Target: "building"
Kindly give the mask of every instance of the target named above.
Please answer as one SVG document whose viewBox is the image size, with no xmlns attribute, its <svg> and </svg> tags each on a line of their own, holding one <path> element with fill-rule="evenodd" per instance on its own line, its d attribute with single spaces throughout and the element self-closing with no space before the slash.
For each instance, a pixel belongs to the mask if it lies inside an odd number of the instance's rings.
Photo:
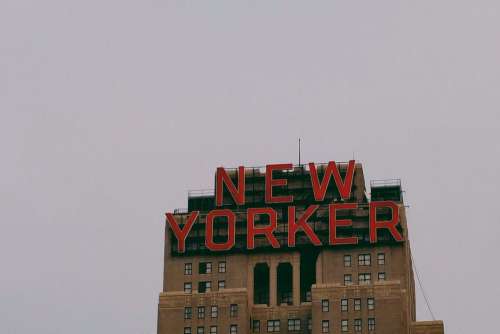
<svg viewBox="0 0 500 334">
<path fill-rule="evenodd" d="M 275 183 L 275 195 L 293 195 L 293 205 L 299 218 L 310 205 L 318 205 L 306 222 L 321 242 L 320 246 L 311 244 L 310 236 L 302 229 L 296 230 L 295 247 L 290 247 L 289 235 L 290 203 L 269 203 L 266 199 L 266 173 L 263 168 L 245 168 L 245 204 L 238 203 L 227 187 L 222 190 L 222 204 L 217 206 L 214 191 L 189 192 L 188 208 L 175 210 L 173 216 L 182 228 L 189 223 L 189 214 L 198 210 L 198 216 L 185 240 L 185 249 L 181 252 L 178 238 L 166 223 L 163 291 L 160 295 L 158 313 L 158 334 L 221 334 L 288 333 L 439 334 L 444 332 L 442 321 L 416 322 L 414 281 L 404 202 L 399 180 L 371 181 L 371 199 L 367 197 L 362 165 L 353 162 L 353 179 L 348 198 L 341 196 L 339 187 L 332 182 L 326 185 L 324 197 L 318 200 L 311 186 L 311 171 L 303 165 L 273 172 L 287 182 Z M 234 242 L 230 249 L 216 252 L 207 248 L 206 235 L 206 217 L 213 209 L 228 209 L 235 213 Z M 256 235 L 253 249 L 248 249 L 248 208 L 272 208 L 277 214 L 277 224 L 273 234 L 279 243 L 279 248 L 272 247 L 265 235 Z M 394 239 L 387 229 L 375 230 L 377 242 L 370 240 L 370 202 L 390 201 L 395 203 L 398 212 L 397 231 L 404 237 L 402 242 Z M 338 238 L 357 238 L 357 244 L 329 244 L 331 234 L 328 203 L 354 203 L 356 208 L 337 211 L 336 218 L 350 223 L 338 224 L 335 230 Z M 215 218 L 213 225 L 213 241 L 222 242 L 230 239 L 229 221 Z M 377 220 L 391 219 L 391 210 L 382 207 L 374 211 Z M 349 166 L 346 162 L 334 164 L 342 177 L 346 178 Z M 262 215 L 256 219 L 255 226 L 267 226 L 272 218 Z M 316 176 L 322 181 L 328 165 L 317 165 Z M 238 169 L 226 173 L 234 184 L 238 184 Z"/>
</svg>

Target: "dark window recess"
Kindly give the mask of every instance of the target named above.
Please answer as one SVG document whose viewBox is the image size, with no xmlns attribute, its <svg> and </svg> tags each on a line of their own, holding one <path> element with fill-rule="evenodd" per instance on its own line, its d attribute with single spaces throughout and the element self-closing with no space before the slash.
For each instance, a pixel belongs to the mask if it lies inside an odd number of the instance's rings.
<svg viewBox="0 0 500 334">
<path fill-rule="evenodd" d="M 199 293 L 203 293 L 210 292 L 211 290 L 211 282 L 209 281 L 198 282 L 198 291 Z"/>
<path fill-rule="evenodd" d="M 252 329 L 253 333 L 260 333 L 260 320 L 252 320 Z"/>
<path fill-rule="evenodd" d="M 311 291 L 311 286 L 316 283 L 316 263 L 318 255 L 320 250 L 316 247 L 302 250 L 300 256 L 300 296 L 301 302 L 311 302 L 312 298 Z"/>
<path fill-rule="evenodd" d="M 270 284 L 269 273 L 269 266 L 265 263 L 258 263 L 254 268 L 254 304 L 265 304 L 269 305 L 269 288 Z"/>
<path fill-rule="evenodd" d="M 291 263 L 280 263 L 277 268 L 277 299 L 279 304 L 286 304 L 291 305 L 293 300 L 293 294 L 292 296 L 293 286 L 293 269 Z"/>
<path fill-rule="evenodd" d="M 202 274 L 208 274 L 212 272 L 212 263 L 210 262 L 203 262 L 199 263 L 199 273 Z"/>
</svg>

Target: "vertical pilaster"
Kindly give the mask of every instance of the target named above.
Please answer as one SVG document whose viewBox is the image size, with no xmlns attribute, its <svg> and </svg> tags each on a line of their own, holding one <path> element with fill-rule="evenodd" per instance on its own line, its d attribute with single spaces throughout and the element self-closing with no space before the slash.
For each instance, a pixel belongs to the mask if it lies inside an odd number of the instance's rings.
<svg viewBox="0 0 500 334">
<path fill-rule="evenodd" d="M 250 307 L 253 306 L 254 302 L 254 277 L 255 263 L 252 262 L 254 261 L 249 261 L 247 271 L 247 281 L 248 303 Z"/>
<path fill-rule="evenodd" d="M 270 276 L 270 290 L 269 288 L 270 294 L 270 306 L 277 306 L 277 269 L 278 263 L 273 259 L 272 258 L 269 264 Z"/>
<path fill-rule="evenodd" d="M 295 256 L 292 264 L 293 272 L 293 305 L 297 306 L 300 305 L 300 255 L 296 255 L 298 256 Z"/>
<path fill-rule="evenodd" d="M 317 284 L 321 284 L 324 283 L 323 280 L 323 251 L 321 251 L 317 259 L 316 264 L 316 282 Z"/>
</svg>

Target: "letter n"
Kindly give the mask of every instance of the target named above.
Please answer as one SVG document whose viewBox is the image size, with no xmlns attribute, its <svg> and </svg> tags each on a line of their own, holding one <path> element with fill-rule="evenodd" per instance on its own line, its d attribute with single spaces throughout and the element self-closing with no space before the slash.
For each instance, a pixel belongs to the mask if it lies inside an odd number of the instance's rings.
<svg viewBox="0 0 500 334">
<path fill-rule="evenodd" d="M 238 189 L 234 184 L 224 168 L 222 167 L 217 168 L 216 177 L 216 206 L 222 206 L 223 200 L 223 184 L 225 184 L 228 190 L 235 202 L 239 205 L 245 205 L 245 168 L 241 165 L 238 169 Z"/>
</svg>

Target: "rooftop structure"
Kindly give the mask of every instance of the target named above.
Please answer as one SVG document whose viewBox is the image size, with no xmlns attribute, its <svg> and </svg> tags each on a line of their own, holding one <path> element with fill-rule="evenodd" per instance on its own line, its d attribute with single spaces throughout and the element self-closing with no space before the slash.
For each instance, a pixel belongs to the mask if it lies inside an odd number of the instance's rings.
<svg viewBox="0 0 500 334">
<path fill-rule="evenodd" d="M 214 190 L 190 191 L 188 197 L 188 208 L 175 210 L 171 217 L 186 234 L 183 248 L 171 222 L 166 224 L 163 291 L 160 295 L 158 314 L 158 334 L 336 333 L 432 334 L 443 333 L 443 322 L 416 322 L 415 307 L 415 290 L 405 210 L 400 180 L 371 181 L 370 186 L 371 198 L 367 195 L 362 166 L 353 162 L 313 165 L 308 168 L 304 165 L 292 166 L 267 173 L 266 168 L 252 168 L 224 170 L 235 189 L 230 189 L 231 184 L 214 182 L 220 186 L 224 184 L 219 201 Z M 348 183 L 350 171 L 353 179 L 347 196 L 338 185 Z M 206 238 L 216 244 L 229 246 L 214 252 Z M 335 167 L 340 178 L 328 183 L 327 178 L 335 176 L 330 167 Z M 244 193 L 244 201 L 237 201 L 234 196 L 237 190 Z M 269 200 L 269 190 L 275 198 L 289 199 L 277 203 Z M 393 230 L 384 223 L 396 219 Z M 323 185 L 324 197 L 318 196 L 318 191 Z M 270 234 L 254 232 L 267 229 Z M 232 216 L 234 231 L 230 230 Z"/>
</svg>

